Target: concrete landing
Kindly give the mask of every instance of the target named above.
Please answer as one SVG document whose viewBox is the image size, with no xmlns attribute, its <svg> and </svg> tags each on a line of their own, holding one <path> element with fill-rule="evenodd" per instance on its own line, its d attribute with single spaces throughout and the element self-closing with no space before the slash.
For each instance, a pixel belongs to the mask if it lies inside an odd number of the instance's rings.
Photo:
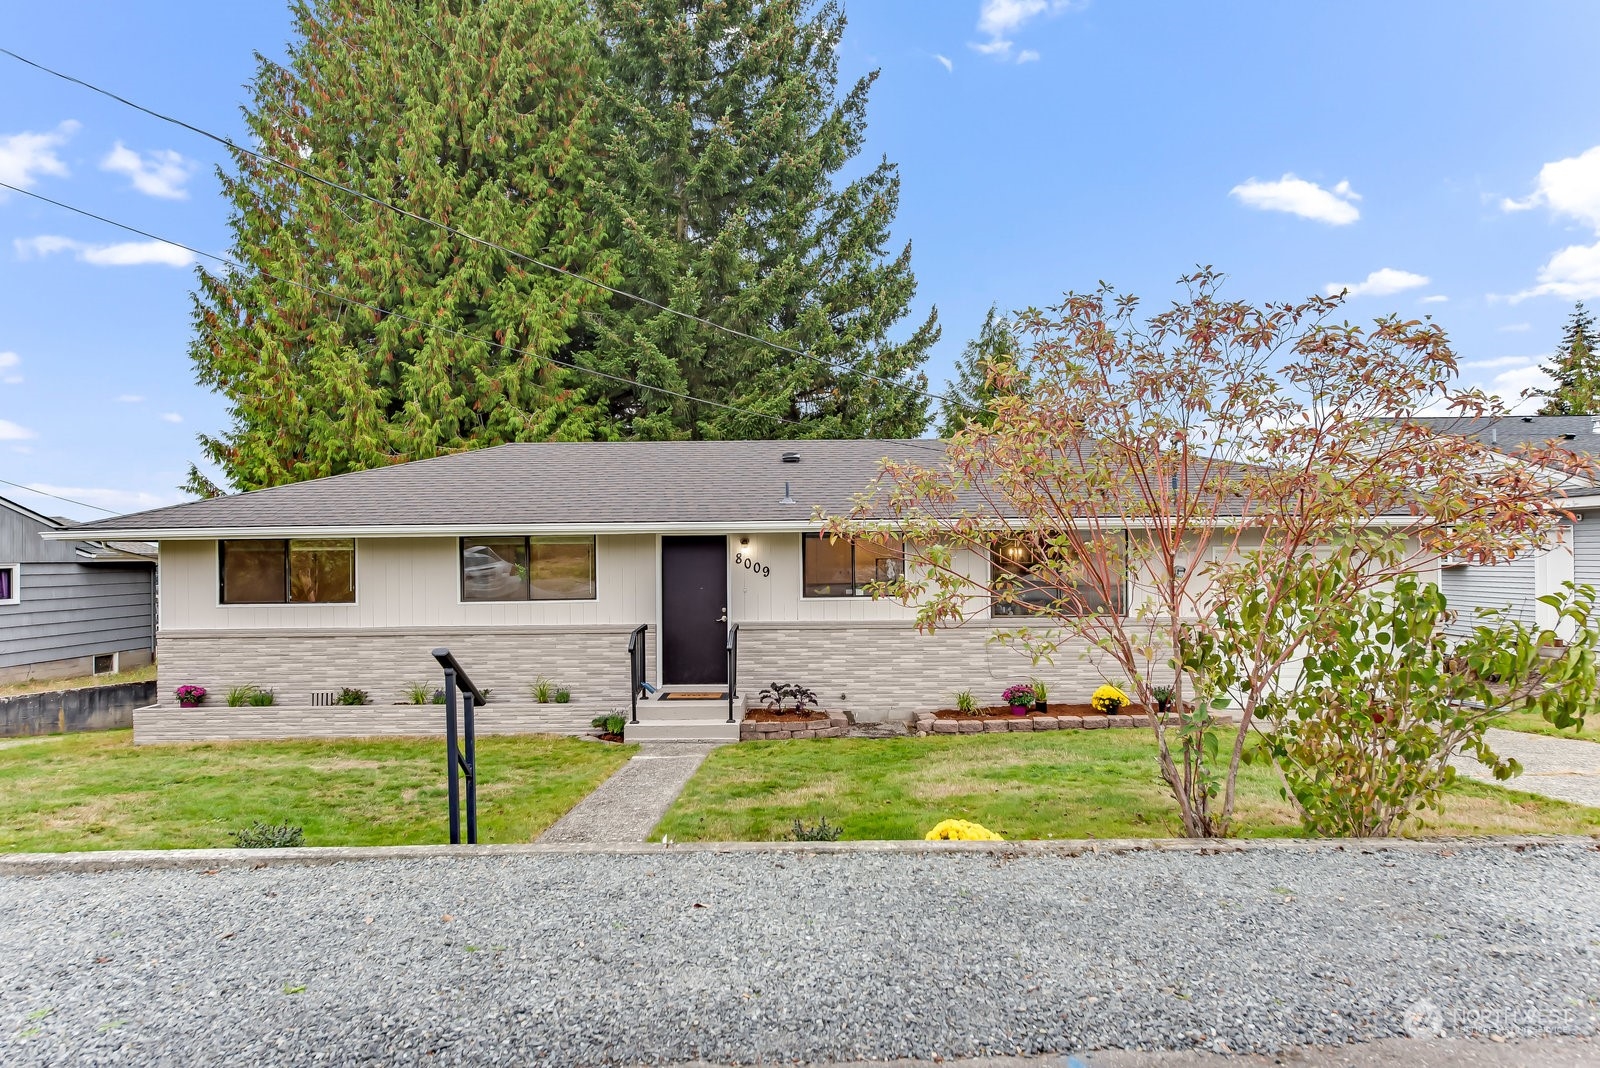
<svg viewBox="0 0 1600 1068">
<path fill-rule="evenodd" d="M 645 745 L 632 759 L 540 836 L 540 843 L 642 843 L 716 744 L 659 742 Z"/>
</svg>

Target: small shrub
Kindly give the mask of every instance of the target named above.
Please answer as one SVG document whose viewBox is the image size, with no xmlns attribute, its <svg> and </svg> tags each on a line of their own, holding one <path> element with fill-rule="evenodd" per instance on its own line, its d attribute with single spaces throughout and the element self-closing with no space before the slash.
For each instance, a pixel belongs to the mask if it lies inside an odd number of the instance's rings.
<svg viewBox="0 0 1600 1068">
<path fill-rule="evenodd" d="M 1105 684 L 1096 689 L 1091 698 L 1090 704 L 1096 712 L 1102 715 L 1115 715 L 1120 713 L 1121 709 L 1130 703 L 1130 699 L 1126 693 L 1116 686 Z"/>
<path fill-rule="evenodd" d="M 947 819 L 939 823 L 925 835 L 925 840 L 968 841 L 1003 841 L 1001 836 L 974 822 L 957 819 Z"/>
<path fill-rule="evenodd" d="M 786 703 L 790 706 L 788 710 L 797 713 L 803 713 L 808 708 L 818 704 L 818 698 L 814 691 L 799 684 L 783 684 L 775 682 L 760 692 L 760 701 L 770 710 L 780 713 L 786 711 Z"/>
<path fill-rule="evenodd" d="M 409 683 L 404 692 L 410 704 L 419 705 L 429 704 L 432 700 L 432 689 L 426 683 Z"/>
<path fill-rule="evenodd" d="M 540 675 L 535 680 L 530 687 L 530 696 L 538 703 L 550 703 L 556 691 L 556 684 L 546 676 Z"/>
<path fill-rule="evenodd" d="M 430 701 L 434 705 L 444 705 L 446 701 L 445 691 L 441 688 L 433 690 Z"/>
<path fill-rule="evenodd" d="M 275 704 L 275 694 L 273 690 L 254 688 L 252 693 L 248 695 L 245 704 L 252 706 L 270 706 Z"/>
<path fill-rule="evenodd" d="M 828 842 L 837 841 L 842 833 L 842 826 L 829 824 L 825 816 L 814 825 L 808 825 L 798 818 L 793 819 L 792 830 L 789 839 L 797 842 Z"/>
<path fill-rule="evenodd" d="M 252 684 L 233 686 L 228 690 L 227 704 L 232 707 L 237 707 L 255 704 L 254 696 L 262 692 L 260 688 Z"/>
<path fill-rule="evenodd" d="M 558 687 L 554 692 L 553 697 L 554 703 L 570 703 L 572 694 L 570 689 L 566 687 Z"/>
<path fill-rule="evenodd" d="M 607 714 L 594 717 L 591 721 L 591 727 L 598 729 L 607 734 L 622 735 L 625 731 L 627 723 L 627 718 L 619 713 L 614 711 Z"/>
<path fill-rule="evenodd" d="M 334 701 L 339 705 L 365 705 L 370 704 L 370 696 L 367 691 L 350 687 L 344 687 L 339 690 Z"/>
<path fill-rule="evenodd" d="M 1002 694 L 1002 702 L 1011 706 L 1030 706 L 1035 703 L 1036 698 L 1034 689 L 1030 683 L 1019 683 L 1006 688 Z"/>
<path fill-rule="evenodd" d="M 1048 700 L 1048 687 L 1045 681 L 1040 678 L 1030 679 L 1029 686 L 1033 691 L 1035 704 L 1047 704 Z"/>
<path fill-rule="evenodd" d="M 968 715 L 976 714 L 978 710 L 977 700 L 971 690 L 963 690 L 955 694 L 955 705 L 958 712 Z"/>
<path fill-rule="evenodd" d="M 229 832 L 236 848 L 287 848 L 304 846 L 304 833 L 302 827 L 286 824 L 270 824 L 257 819 L 247 827 Z"/>
<path fill-rule="evenodd" d="M 1175 690 L 1171 685 L 1153 686 L 1151 693 L 1152 697 L 1159 711 L 1165 712 L 1170 709 L 1175 699 Z"/>
</svg>

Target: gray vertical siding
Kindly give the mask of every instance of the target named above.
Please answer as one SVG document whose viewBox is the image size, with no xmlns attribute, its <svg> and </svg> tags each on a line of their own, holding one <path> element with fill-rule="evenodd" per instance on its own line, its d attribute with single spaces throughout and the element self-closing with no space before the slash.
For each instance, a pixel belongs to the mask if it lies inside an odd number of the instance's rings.
<svg viewBox="0 0 1600 1068">
<path fill-rule="evenodd" d="M 1442 569 L 1440 573 L 1440 587 L 1458 618 L 1457 629 L 1469 628 L 1475 624 L 1475 609 L 1479 607 L 1509 609 L 1513 617 L 1531 625 L 1536 622 L 1536 564 L 1534 556 L 1530 554 L 1509 562 L 1490 566 L 1469 565 Z"/>
<path fill-rule="evenodd" d="M 1600 586 L 1600 511 L 1579 512 L 1579 519 L 1572 527 L 1574 578 L 1575 583 Z"/>
<path fill-rule="evenodd" d="M 45 542 L 39 534 L 50 526 L 6 507 L 0 507 L 0 564 L 17 564 L 20 569 L 20 603 L 0 605 L 0 668 L 10 668 L 112 652 L 154 648 L 154 565 L 80 562 L 74 542 Z"/>
</svg>

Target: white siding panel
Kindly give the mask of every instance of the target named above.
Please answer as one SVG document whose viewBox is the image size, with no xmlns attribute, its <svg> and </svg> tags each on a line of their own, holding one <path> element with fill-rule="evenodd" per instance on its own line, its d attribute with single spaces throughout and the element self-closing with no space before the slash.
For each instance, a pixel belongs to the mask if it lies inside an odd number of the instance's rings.
<svg viewBox="0 0 1600 1068">
<path fill-rule="evenodd" d="M 597 598 L 591 601 L 463 603 L 460 598 L 457 540 L 446 538 L 357 539 L 357 602 L 351 605 L 219 605 L 215 541 L 162 543 L 162 627 L 168 631 L 258 630 L 340 628 L 564 626 L 650 622 L 655 619 L 654 538 L 645 534 L 597 537 Z"/>
<path fill-rule="evenodd" d="M 1581 512 L 1579 520 L 1572 528 L 1574 581 L 1581 584 L 1588 584 L 1600 587 L 1600 512 Z"/>
<path fill-rule="evenodd" d="M 1508 562 L 1491 566 L 1471 565 L 1443 568 L 1440 572 L 1440 587 L 1447 599 L 1449 606 L 1458 616 L 1457 629 L 1473 626 L 1477 607 L 1510 609 L 1515 617 L 1531 625 L 1536 622 L 1537 589 L 1536 562 L 1532 553 Z"/>
</svg>

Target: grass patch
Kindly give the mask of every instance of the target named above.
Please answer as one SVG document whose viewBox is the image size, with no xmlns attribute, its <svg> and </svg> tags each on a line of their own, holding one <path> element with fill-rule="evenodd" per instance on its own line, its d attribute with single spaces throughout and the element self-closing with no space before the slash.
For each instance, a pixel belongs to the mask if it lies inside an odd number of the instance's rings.
<svg viewBox="0 0 1600 1068">
<path fill-rule="evenodd" d="M 303 826 L 307 846 L 437 844 L 447 840 L 447 806 L 442 739 L 347 739 L 133 746 L 130 730 L 63 735 L 0 749 L 0 851 L 223 847 L 233 845 L 228 833 L 259 820 Z M 529 842 L 625 762 L 636 747 L 544 736 L 482 737 L 477 743 L 479 831 L 483 843 Z"/>
<path fill-rule="evenodd" d="M 1011 839 L 1176 837 L 1180 833 L 1176 807 L 1156 769 L 1154 738 L 1142 730 L 1110 730 L 878 739 L 826 739 L 743 743 L 714 750 L 653 832 L 679 841 L 774 840 L 787 836 L 797 818 L 813 823 L 822 816 L 842 827 L 844 839 L 914 839 L 946 817 L 972 820 Z M 1445 811 L 1411 827 L 1411 835 L 1513 834 L 1518 833 L 1585 834 L 1600 832 L 1600 811 L 1470 781 L 1451 788 Z M 1241 770 L 1236 812 L 1243 836 L 1292 837 L 1304 833 L 1272 770 L 1249 765 Z"/>
<path fill-rule="evenodd" d="M 1583 729 L 1559 729 L 1538 713 L 1529 711 L 1513 711 L 1504 714 L 1495 721 L 1494 725 L 1504 729 L 1556 737 L 1600 742 L 1600 710 L 1587 714 Z"/>
<path fill-rule="evenodd" d="M 106 673 L 57 679 L 44 679 L 4 684 L 0 684 L 0 697 L 139 682 L 154 681 L 157 676 L 157 665 L 153 663 L 115 673 Z"/>
</svg>

